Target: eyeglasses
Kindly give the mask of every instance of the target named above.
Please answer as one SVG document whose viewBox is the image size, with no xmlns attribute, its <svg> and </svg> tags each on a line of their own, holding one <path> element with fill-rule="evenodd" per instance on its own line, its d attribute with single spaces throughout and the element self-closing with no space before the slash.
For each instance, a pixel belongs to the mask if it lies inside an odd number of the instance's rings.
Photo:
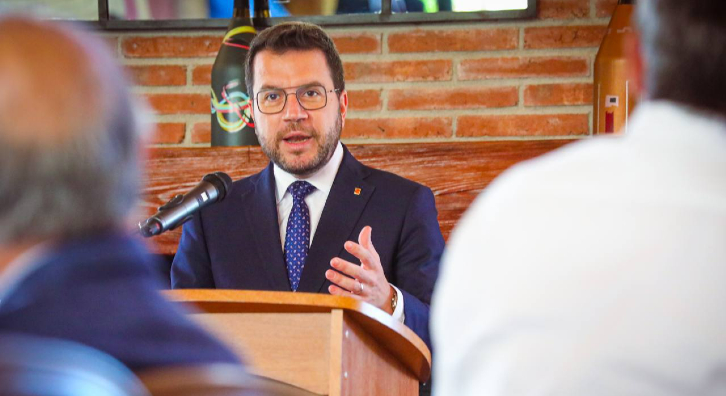
<svg viewBox="0 0 726 396">
<path fill-rule="evenodd" d="M 294 93 L 288 93 L 283 89 L 267 89 L 257 92 L 256 96 L 257 106 L 260 112 L 264 114 L 275 114 L 280 112 L 284 109 L 288 96 L 294 94 L 301 107 L 307 110 L 315 110 L 323 108 L 327 105 L 327 93 L 337 92 L 341 89 L 326 90 L 322 85 L 313 84 L 299 87 Z"/>
</svg>

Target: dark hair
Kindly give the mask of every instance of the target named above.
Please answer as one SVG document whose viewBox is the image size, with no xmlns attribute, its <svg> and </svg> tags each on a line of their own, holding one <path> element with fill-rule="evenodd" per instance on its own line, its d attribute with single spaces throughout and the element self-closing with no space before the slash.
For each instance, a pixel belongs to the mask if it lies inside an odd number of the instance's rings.
<svg viewBox="0 0 726 396">
<path fill-rule="evenodd" d="M 344 72 L 342 62 L 338 52 L 331 38 L 318 26 L 310 23 L 300 22 L 285 22 L 262 31 L 252 40 L 245 64 L 246 87 L 251 98 L 253 94 L 254 76 L 254 58 L 260 51 L 269 50 L 277 54 L 281 54 L 293 50 L 310 50 L 319 49 L 324 53 L 334 86 L 340 94 L 345 88 Z"/>
<path fill-rule="evenodd" d="M 670 100 L 713 112 L 726 116 L 726 36 L 726 2 L 710 0 L 645 0 L 638 2 L 637 16 L 646 66 L 645 85 L 649 98 Z"/>
</svg>

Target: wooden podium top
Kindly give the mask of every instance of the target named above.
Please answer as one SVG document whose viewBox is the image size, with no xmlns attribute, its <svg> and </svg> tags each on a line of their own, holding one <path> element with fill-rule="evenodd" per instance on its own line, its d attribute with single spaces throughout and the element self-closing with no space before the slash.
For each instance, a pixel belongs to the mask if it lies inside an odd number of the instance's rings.
<svg viewBox="0 0 726 396">
<path fill-rule="evenodd" d="M 365 330 L 386 348 L 422 382 L 427 381 L 431 371 L 431 354 L 425 343 L 410 329 L 383 311 L 367 303 L 359 301 L 353 298 L 311 293 L 237 290 L 209 289 L 179 289 L 162 292 L 172 301 L 190 303 L 200 310 L 209 313 L 323 313 L 338 309 L 344 310 Z"/>
</svg>

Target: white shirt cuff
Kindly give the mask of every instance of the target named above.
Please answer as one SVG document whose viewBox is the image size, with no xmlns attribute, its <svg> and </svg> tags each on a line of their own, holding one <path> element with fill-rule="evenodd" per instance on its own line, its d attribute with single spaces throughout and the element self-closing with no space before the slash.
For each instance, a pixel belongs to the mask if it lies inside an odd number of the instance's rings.
<svg viewBox="0 0 726 396">
<path fill-rule="evenodd" d="M 397 287 L 391 284 L 396 292 L 397 296 L 397 304 L 392 316 L 396 321 L 397 319 L 400 323 L 404 323 L 405 319 L 404 308 L 404 301 L 402 293 Z"/>
</svg>

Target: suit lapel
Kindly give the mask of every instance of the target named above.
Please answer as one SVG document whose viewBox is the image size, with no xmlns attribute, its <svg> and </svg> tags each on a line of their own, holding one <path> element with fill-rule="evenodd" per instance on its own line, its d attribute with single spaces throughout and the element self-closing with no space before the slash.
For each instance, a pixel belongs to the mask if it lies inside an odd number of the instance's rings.
<svg viewBox="0 0 726 396">
<path fill-rule="evenodd" d="M 243 205 L 249 205 L 243 211 L 247 218 L 247 223 L 251 228 L 250 232 L 254 235 L 255 246 L 261 259 L 260 264 L 266 273 L 273 290 L 284 291 L 290 291 L 290 286 L 280 240 L 277 209 L 275 194 L 275 185 L 274 176 L 271 164 L 262 171 L 255 187 L 244 193 L 242 197 Z M 242 263 L 242 265 L 249 265 L 252 263 Z"/>
<path fill-rule="evenodd" d="M 343 245 L 349 238 L 375 188 L 363 180 L 369 171 L 352 156 L 345 147 L 344 157 L 337 174 L 328 197 L 311 245 L 302 274 L 298 290 L 304 292 L 321 292 L 326 280 L 324 273 L 330 266 L 330 260 L 339 255 L 343 249 Z M 357 241 L 357 234 L 352 238 Z"/>
</svg>

